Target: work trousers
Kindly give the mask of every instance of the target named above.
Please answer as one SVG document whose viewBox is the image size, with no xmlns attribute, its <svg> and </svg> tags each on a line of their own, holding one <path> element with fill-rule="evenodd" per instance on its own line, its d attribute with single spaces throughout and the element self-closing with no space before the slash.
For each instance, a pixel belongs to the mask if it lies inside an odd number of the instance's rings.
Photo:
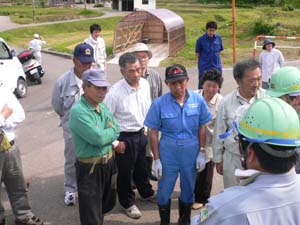
<svg viewBox="0 0 300 225">
<path fill-rule="evenodd" d="M 206 204 L 210 195 L 212 187 L 213 178 L 214 166 L 215 165 L 212 161 L 208 161 L 210 162 L 207 162 L 204 170 L 197 174 L 197 178 L 195 188 L 195 192 L 194 190 L 195 196 L 195 202 Z"/>
<path fill-rule="evenodd" d="M 81 225 L 102 225 L 104 218 L 104 214 L 112 210 L 115 205 L 116 201 L 116 185 L 117 169 L 114 157 L 105 164 L 96 164 L 92 173 L 91 170 L 93 164 L 88 164 L 77 161 L 75 165 L 76 167 L 77 182 L 78 192 L 78 198 L 80 218 Z"/>
<path fill-rule="evenodd" d="M 223 156 L 223 176 L 224 188 L 226 188 L 238 185 L 238 179 L 234 174 L 236 169 L 242 169 L 240 158 L 240 155 L 230 152 L 225 150 Z"/>
<path fill-rule="evenodd" d="M 144 134 L 143 130 L 137 132 L 121 132 L 120 135 L 119 140 L 125 142 L 126 148 L 124 154 L 116 154 L 116 159 L 118 168 L 117 189 L 119 201 L 124 208 L 128 208 L 135 204 L 135 194 L 132 187 L 132 181 L 134 182 L 137 189 L 142 198 L 146 198 L 152 196 L 154 193 L 152 186 L 149 181 L 149 172 L 147 168 L 146 153 L 147 138 Z"/>
<path fill-rule="evenodd" d="M 65 192 L 73 192 L 73 193 L 77 191 L 76 175 L 76 171 L 75 166 L 76 158 L 75 149 L 70 130 L 69 128 L 63 127 L 64 143 L 65 143 L 64 154 L 65 161 L 64 164 L 64 188 Z"/>
<path fill-rule="evenodd" d="M 27 218 L 31 218 L 33 215 L 29 203 L 25 185 L 19 148 L 14 144 L 8 151 L 0 153 L 0 170 L 1 182 L 5 183 L 6 189 L 12 209 L 15 218 L 19 220 L 23 220 Z M 1 202 L 0 204 L 0 222 L 4 217 L 4 212 L 5 210 Z M 1 189 L 0 193 L 1 195 Z M 1 188 L 1 183 L 0 187 Z"/>
<path fill-rule="evenodd" d="M 194 203 L 194 191 L 196 179 L 196 159 L 198 155 L 199 151 L 199 145 L 198 138 L 185 140 L 177 140 L 164 137 L 160 140 L 159 149 L 159 154 L 162 165 L 162 178 L 158 182 L 157 199 L 158 205 L 167 205 L 172 194 L 175 186 L 179 174 L 180 176 L 180 200 L 184 203 Z"/>
</svg>

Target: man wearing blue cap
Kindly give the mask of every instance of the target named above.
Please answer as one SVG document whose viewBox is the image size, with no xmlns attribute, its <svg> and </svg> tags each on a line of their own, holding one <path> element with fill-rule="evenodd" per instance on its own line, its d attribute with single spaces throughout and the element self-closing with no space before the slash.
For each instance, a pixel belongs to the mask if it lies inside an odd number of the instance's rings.
<svg viewBox="0 0 300 225">
<path fill-rule="evenodd" d="M 110 211 L 115 206 L 116 198 L 116 184 L 117 168 L 112 150 L 118 145 L 117 139 L 120 133 L 118 124 L 105 104 L 102 102 L 110 85 L 105 78 L 105 73 L 99 69 L 88 69 L 83 74 L 83 82 L 82 86 L 84 93 L 78 102 L 74 104 L 70 112 L 70 128 L 75 147 L 77 159 L 75 166 L 77 180 L 79 208 L 81 225 L 103 225 L 104 214 Z"/>
<path fill-rule="evenodd" d="M 85 70 L 89 69 L 94 61 L 93 52 L 93 48 L 89 45 L 85 43 L 81 43 L 76 46 L 74 50 L 74 54 L 73 59 L 74 67 L 65 73 L 57 80 L 53 89 L 52 98 L 52 105 L 54 110 L 59 116 L 61 120 L 60 125 L 63 129 L 64 140 L 65 144 L 64 154 L 65 158 L 64 169 L 65 178 L 64 182 L 65 196 L 64 201 L 67 206 L 74 205 L 76 201 L 75 194 L 77 190 L 75 168 L 76 154 L 75 156 L 74 146 L 69 127 L 69 112 L 72 106 L 80 97 L 83 92 L 82 88 L 82 75 Z"/>
</svg>

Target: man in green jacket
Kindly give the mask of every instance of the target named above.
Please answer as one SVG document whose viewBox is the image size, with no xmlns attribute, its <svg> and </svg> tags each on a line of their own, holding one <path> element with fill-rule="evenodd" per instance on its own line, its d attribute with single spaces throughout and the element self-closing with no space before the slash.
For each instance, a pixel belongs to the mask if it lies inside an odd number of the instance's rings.
<svg viewBox="0 0 300 225">
<path fill-rule="evenodd" d="M 81 225 L 103 225 L 104 214 L 110 211 L 114 207 L 116 200 L 116 173 L 117 169 L 113 153 L 113 149 L 118 147 L 119 127 L 111 113 L 104 103 L 102 102 L 110 85 L 105 78 L 104 72 L 96 69 L 89 69 L 83 73 L 83 84 L 82 86 L 84 93 L 81 98 L 72 108 L 70 114 L 70 127 L 74 143 L 77 160 L 75 165 L 76 169 L 79 209 Z"/>
</svg>

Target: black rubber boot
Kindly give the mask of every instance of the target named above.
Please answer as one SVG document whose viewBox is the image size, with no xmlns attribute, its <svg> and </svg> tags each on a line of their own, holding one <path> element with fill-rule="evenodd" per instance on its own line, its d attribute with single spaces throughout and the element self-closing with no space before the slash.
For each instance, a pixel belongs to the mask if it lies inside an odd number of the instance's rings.
<svg viewBox="0 0 300 225">
<path fill-rule="evenodd" d="M 154 157 L 146 157 L 147 162 L 147 166 L 149 173 L 149 179 L 153 181 L 158 181 L 157 177 L 155 176 L 152 170 L 153 158 Z"/>
<path fill-rule="evenodd" d="M 191 213 L 192 203 L 186 203 L 182 202 L 179 198 L 178 200 L 179 206 L 179 214 L 178 225 L 190 225 L 190 221 Z"/>
<path fill-rule="evenodd" d="M 171 202 L 170 199 L 168 205 L 158 205 L 159 209 L 160 218 L 161 220 L 160 225 L 170 225 L 170 204 Z"/>
</svg>

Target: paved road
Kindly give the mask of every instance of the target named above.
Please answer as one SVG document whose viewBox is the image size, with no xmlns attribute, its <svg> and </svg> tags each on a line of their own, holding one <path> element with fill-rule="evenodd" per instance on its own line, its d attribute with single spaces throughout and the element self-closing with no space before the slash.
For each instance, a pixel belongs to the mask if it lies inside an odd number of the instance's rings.
<svg viewBox="0 0 300 225">
<path fill-rule="evenodd" d="M 31 178 L 31 185 L 28 193 L 33 210 L 36 214 L 53 225 L 79 225 L 78 211 L 77 206 L 73 207 L 65 207 L 63 200 L 64 196 L 63 187 L 63 164 L 64 160 L 63 151 L 63 141 L 61 129 L 57 126 L 59 122 L 57 115 L 53 112 L 50 102 L 51 91 L 55 80 L 61 74 L 72 66 L 72 60 L 48 54 L 43 54 L 43 60 L 46 74 L 42 85 L 30 86 L 27 97 L 20 100 L 26 112 L 26 120 L 21 126 L 17 128 L 17 142 L 20 147 L 22 154 L 24 173 L 26 177 Z M 118 204 L 114 210 L 105 217 L 105 224 L 114 225 L 147 224 L 159 224 L 159 218 L 157 208 L 154 203 L 147 203 L 137 200 L 137 205 L 142 211 L 143 215 L 141 219 L 137 220 L 130 219 L 124 215 Z M 224 69 L 224 79 L 225 79 L 222 90 L 222 94 L 226 94 L 235 87 L 235 83 L 232 77 L 232 69 Z M 179 193 L 178 183 L 172 198 L 172 214 L 171 219 L 174 224 L 177 220 L 178 216 L 177 209 L 177 200 Z M 108 67 L 108 78 L 113 83 L 121 77 L 117 66 L 110 64 Z M 190 89 L 196 89 L 197 85 L 197 68 L 189 68 L 188 71 L 190 77 L 189 86 Z M 214 177 L 213 194 L 222 190 L 222 186 L 221 177 L 217 175 Z M 7 209 L 8 224 L 13 225 L 13 220 L 12 213 L 6 195 L 3 199 L 4 204 Z M 164 80 L 164 68 L 156 68 L 162 75 Z M 293 65 L 300 65 L 299 61 L 290 63 Z M 166 85 L 163 90 L 167 90 Z M 152 184 L 156 187 L 156 183 Z"/>
<path fill-rule="evenodd" d="M 78 211 L 77 206 L 73 207 L 68 207 L 64 206 L 63 199 L 64 195 L 63 188 L 63 163 L 64 159 L 63 152 L 63 141 L 61 129 L 57 126 L 59 122 L 58 117 L 51 108 L 50 99 L 52 87 L 58 76 L 72 66 L 72 61 L 70 60 L 44 53 L 43 58 L 45 65 L 46 74 L 41 85 L 30 86 L 28 90 L 28 96 L 20 100 L 26 112 L 26 120 L 21 126 L 17 128 L 17 142 L 20 147 L 22 154 L 24 173 L 26 177 L 31 178 L 31 185 L 29 191 L 30 202 L 35 213 L 39 216 L 55 225 L 79 225 Z M 152 203 L 145 203 L 137 200 L 137 204 L 141 209 L 143 213 L 143 217 L 139 220 L 133 220 L 126 217 L 118 205 L 110 214 L 105 217 L 106 224 L 117 225 L 128 224 L 157 224 L 159 220 L 156 204 Z M 114 82 L 121 78 L 118 68 L 114 65 L 109 65 L 108 70 L 109 81 Z M 173 223 L 177 220 L 177 210 L 178 184 L 176 190 L 173 196 L 172 218 Z M 189 87 L 194 90 L 197 84 L 196 69 L 189 69 L 190 78 Z M 232 86 L 230 70 L 225 72 L 224 95 Z M 215 193 L 222 189 L 220 177 L 216 176 L 213 193 Z M 12 215 L 7 198 L 3 198 L 7 209 L 7 213 L 10 220 L 8 224 L 12 224 Z M 157 68 L 162 73 L 163 75 L 163 68 Z M 164 86 L 165 91 L 167 86 Z M 155 188 L 157 183 L 154 183 Z"/>
</svg>

